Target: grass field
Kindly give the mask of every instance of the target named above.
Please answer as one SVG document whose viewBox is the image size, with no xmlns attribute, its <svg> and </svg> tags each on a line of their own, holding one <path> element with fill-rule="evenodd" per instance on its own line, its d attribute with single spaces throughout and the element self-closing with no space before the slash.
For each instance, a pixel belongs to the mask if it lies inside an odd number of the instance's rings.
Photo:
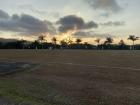
<svg viewBox="0 0 140 105">
<path fill-rule="evenodd" d="M 56 50 L 52 51 L 44 50 L 0 50 L 0 61 L 13 62 L 25 62 L 34 64 L 38 65 L 34 67 L 34 68 L 8 75 L 0 76 L 0 105 L 140 105 L 140 51 L 101 51 L 67 50 Z"/>
</svg>

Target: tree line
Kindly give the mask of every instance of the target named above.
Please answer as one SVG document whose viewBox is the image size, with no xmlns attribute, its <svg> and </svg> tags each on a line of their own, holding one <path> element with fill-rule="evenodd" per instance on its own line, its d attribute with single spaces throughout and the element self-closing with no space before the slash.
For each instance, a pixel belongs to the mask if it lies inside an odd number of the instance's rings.
<svg viewBox="0 0 140 105">
<path fill-rule="evenodd" d="M 87 50 L 85 49 L 98 50 L 140 50 L 140 44 L 135 45 L 135 41 L 139 40 L 139 37 L 137 37 L 134 35 L 130 35 L 127 39 L 132 41 L 132 45 L 131 46 L 126 44 L 125 44 L 124 40 L 119 40 L 121 41 L 117 44 L 113 44 L 114 41 L 112 37 L 106 37 L 106 40 L 102 43 L 101 44 L 101 39 L 97 38 L 97 39 L 93 41 L 97 43 L 97 45 L 93 45 L 88 43 L 89 42 L 84 42 L 83 44 L 82 39 L 78 38 L 77 38 L 75 42 L 69 38 L 65 40 L 63 40 L 59 42 L 60 44 L 57 43 L 58 41 L 56 37 L 53 37 L 51 40 L 51 42 L 47 42 L 44 35 L 41 35 L 37 38 L 38 39 L 32 42 L 25 40 L 19 40 L 11 42 L 0 42 L 0 49 L 51 49 L 49 50 L 58 49 L 83 49 Z"/>
</svg>

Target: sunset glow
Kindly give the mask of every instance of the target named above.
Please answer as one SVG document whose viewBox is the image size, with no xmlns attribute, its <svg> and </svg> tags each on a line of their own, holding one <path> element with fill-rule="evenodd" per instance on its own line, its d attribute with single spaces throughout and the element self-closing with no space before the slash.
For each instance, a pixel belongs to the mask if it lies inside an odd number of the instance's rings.
<svg viewBox="0 0 140 105">
<path fill-rule="evenodd" d="M 140 36 L 140 32 L 139 28 L 140 22 L 139 20 L 140 16 L 139 12 L 140 8 L 139 6 L 140 0 L 123 0 L 125 1 L 119 0 L 74 0 L 70 1 L 62 0 L 42 0 L 41 2 L 37 0 L 26 0 L 22 1 L 14 0 L 8 0 L 4 1 L 0 0 L 0 37 L 3 38 L 26 39 L 24 40 L 35 41 L 39 35 L 44 34 L 46 37 L 46 41 L 51 42 L 51 37 L 56 37 L 58 41 L 57 43 L 62 40 L 68 40 L 70 39 L 74 41 L 77 38 L 81 38 L 85 42 L 95 44 L 94 40 L 97 38 L 101 38 L 102 42 L 108 35 L 114 39 L 114 43 L 118 43 L 118 40 L 123 39 L 126 43 L 131 44 L 127 39 L 129 35 L 133 35 Z M 135 42 L 140 44 L 140 41 Z M 14 7 L 11 9 L 8 7 Z"/>
</svg>

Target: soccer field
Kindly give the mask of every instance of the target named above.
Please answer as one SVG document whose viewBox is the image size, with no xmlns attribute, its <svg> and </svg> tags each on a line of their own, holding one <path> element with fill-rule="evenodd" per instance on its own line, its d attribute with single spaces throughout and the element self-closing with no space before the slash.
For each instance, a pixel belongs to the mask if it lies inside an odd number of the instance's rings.
<svg viewBox="0 0 140 105">
<path fill-rule="evenodd" d="M 139 105 L 140 103 L 140 51 L 98 51 L 76 50 L 55 50 L 51 51 L 47 50 L 0 50 L 0 62 L 22 62 L 26 64 L 34 64 L 34 67 L 28 68 L 21 71 L 10 74 L 2 75 L 0 77 L 0 105 L 18 105 L 16 104 L 23 105 Z M 0 65 L 1 68 L 2 63 Z"/>
</svg>

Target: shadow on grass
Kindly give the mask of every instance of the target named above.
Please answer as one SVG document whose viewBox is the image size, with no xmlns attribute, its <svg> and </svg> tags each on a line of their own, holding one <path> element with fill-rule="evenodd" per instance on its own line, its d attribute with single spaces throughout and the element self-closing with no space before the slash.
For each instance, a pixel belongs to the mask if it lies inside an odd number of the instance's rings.
<svg viewBox="0 0 140 105">
<path fill-rule="evenodd" d="M 28 72 L 27 70 L 16 74 L 15 74 L 3 76 L 0 77 L 0 96 L 5 98 L 14 103 L 14 104 L 15 105 L 71 105 L 71 101 L 67 98 L 60 92 L 53 87 L 55 87 L 53 83 L 46 80 L 41 79 L 34 77 L 32 71 L 29 70 Z M 13 104 L 7 104 L 9 105 L 13 105 Z"/>
</svg>

